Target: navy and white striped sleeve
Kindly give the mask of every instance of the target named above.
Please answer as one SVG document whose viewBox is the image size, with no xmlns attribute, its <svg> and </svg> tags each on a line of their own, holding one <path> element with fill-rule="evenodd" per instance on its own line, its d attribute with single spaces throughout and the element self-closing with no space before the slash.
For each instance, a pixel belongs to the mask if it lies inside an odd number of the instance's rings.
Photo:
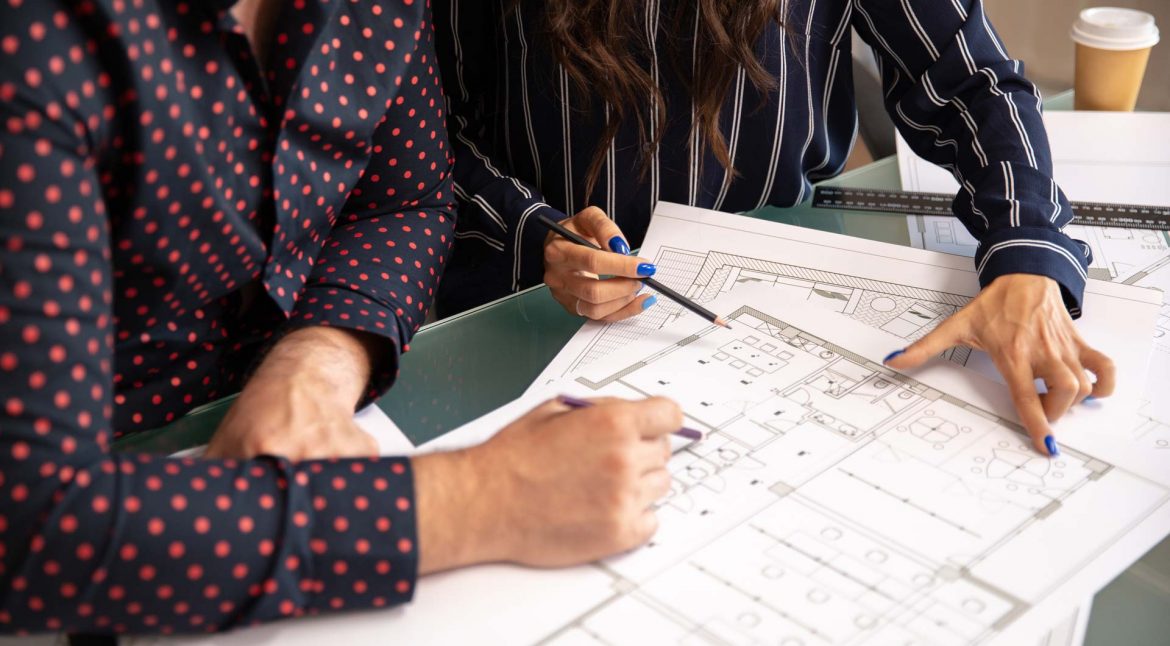
<svg viewBox="0 0 1170 646">
<path fill-rule="evenodd" d="M 864 40 L 874 47 L 882 72 L 886 105 L 901 134 L 918 154 L 951 171 L 962 187 L 953 203 L 955 213 L 980 243 L 975 259 L 981 285 L 985 287 L 1001 275 L 1019 273 L 1042 275 L 1053 279 L 1060 285 L 1071 316 L 1079 317 L 1091 251 L 1062 232 L 1073 216 L 1069 202 L 1052 178 L 1052 162 L 1042 118 L 1039 92 L 1023 75 L 1023 63 L 1010 57 L 985 15 L 981 0 L 854 0 L 854 25 Z"/>
<path fill-rule="evenodd" d="M 566 214 L 548 205 L 538 188 L 509 174 L 505 158 L 495 145 L 497 138 L 490 137 L 488 125 L 499 122 L 490 112 L 497 109 L 494 84 L 507 62 L 501 51 L 503 3 L 492 0 L 440 0 L 433 5 L 439 53 L 449 116 L 448 125 L 455 157 L 454 186 L 460 209 L 456 246 L 474 243 L 485 247 L 478 255 L 491 265 L 483 270 L 496 273 L 499 285 L 492 285 L 498 293 L 513 292 L 543 281 L 543 246 L 547 231 L 536 223 L 536 214 L 541 213 L 557 221 L 567 218 Z"/>
</svg>

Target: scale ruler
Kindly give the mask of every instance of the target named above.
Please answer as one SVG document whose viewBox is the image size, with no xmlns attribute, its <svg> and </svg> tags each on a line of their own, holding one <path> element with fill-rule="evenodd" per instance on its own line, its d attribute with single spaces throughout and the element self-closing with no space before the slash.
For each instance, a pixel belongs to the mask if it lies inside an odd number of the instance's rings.
<svg viewBox="0 0 1170 646">
<path fill-rule="evenodd" d="M 812 207 L 817 208 L 934 216 L 953 216 L 952 205 L 955 196 L 946 194 L 832 187 L 816 187 Z M 1109 203 L 1075 202 L 1071 203 L 1074 213 L 1072 224 L 1093 226 L 1156 230 L 1170 230 L 1170 207 L 1163 207 Z"/>
</svg>

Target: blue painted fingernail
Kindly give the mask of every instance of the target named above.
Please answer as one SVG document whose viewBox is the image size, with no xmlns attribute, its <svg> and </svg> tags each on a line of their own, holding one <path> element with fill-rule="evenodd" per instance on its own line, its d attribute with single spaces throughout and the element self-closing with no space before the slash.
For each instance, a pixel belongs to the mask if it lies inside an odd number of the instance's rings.
<svg viewBox="0 0 1170 646">
<path fill-rule="evenodd" d="M 1095 402 L 1097 398 L 1095 396 L 1089 395 L 1083 399 L 1083 403 L 1091 403 Z"/>
<path fill-rule="evenodd" d="M 615 236 L 608 241 L 608 246 L 614 253 L 618 253 L 624 255 L 629 255 L 631 250 L 627 242 L 619 236 Z"/>
<path fill-rule="evenodd" d="M 1047 449 L 1050 456 L 1055 457 L 1059 456 L 1060 452 L 1057 443 L 1052 435 L 1045 436 L 1044 444 Z"/>
<path fill-rule="evenodd" d="M 893 352 L 886 356 L 883 360 L 883 364 L 886 364 L 899 356 L 903 355 L 905 353 L 905 349 L 900 349 Z"/>
<path fill-rule="evenodd" d="M 638 275 L 642 277 L 649 277 L 653 276 L 656 272 L 656 265 L 649 263 L 642 263 L 638 265 L 637 270 Z"/>
<path fill-rule="evenodd" d="M 644 311 L 655 305 L 657 301 L 657 296 L 652 296 L 643 302 L 642 307 L 643 311 Z"/>
</svg>

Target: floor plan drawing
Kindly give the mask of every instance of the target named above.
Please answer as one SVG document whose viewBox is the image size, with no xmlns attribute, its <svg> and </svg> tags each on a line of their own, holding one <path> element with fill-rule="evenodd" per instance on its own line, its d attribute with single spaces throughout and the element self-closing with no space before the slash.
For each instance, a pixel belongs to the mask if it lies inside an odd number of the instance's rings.
<svg viewBox="0 0 1170 646">
<path fill-rule="evenodd" d="M 1093 553 L 1133 523 L 1167 504 L 1170 489 L 1071 447 L 1055 460 L 1036 454 L 1017 426 L 956 396 L 894 372 L 835 342 L 745 305 L 731 315 L 733 330 L 708 327 L 659 349 L 644 341 L 628 346 L 625 360 L 606 359 L 582 371 L 576 382 L 601 395 L 668 395 L 683 403 L 690 424 L 707 432 L 706 439 L 677 454 L 670 464 L 675 486 L 658 510 L 662 528 L 650 546 L 599 565 L 614 581 L 614 595 L 549 638 L 548 644 L 637 644 L 654 635 L 656 643 L 699 644 L 977 644 L 995 641 L 1050 592 L 1061 587 Z M 1074 527 L 1087 508 L 1119 494 L 1134 504 L 1112 529 L 1096 528 L 1084 543 L 1045 557 L 1043 568 L 1029 563 L 1048 536 Z"/>
<path fill-rule="evenodd" d="M 870 326 L 884 330 L 911 342 L 918 339 L 969 301 L 967 296 L 919 288 L 844 274 L 824 271 L 718 251 L 704 253 L 663 246 L 654 257 L 660 281 L 701 303 L 708 302 L 738 287 L 749 285 L 766 285 L 789 299 L 799 299 L 815 306 L 845 314 Z M 661 298 L 658 306 L 626 325 L 609 327 L 568 366 L 568 372 L 573 372 L 633 341 L 686 315 L 686 310 L 670 301 Z M 969 348 L 957 348 L 949 352 L 949 358 L 962 366 L 970 356 Z"/>
<path fill-rule="evenodd" d="M 640 254 L 659 263 L 658 279 L 710 307 L 713 299 L 751 287 L 764 286 L 765 299 L 779 299 L 797 308 L 813 307 L 843 314 L 856 322 L 897 337 L 886 353 L 919 339 L 979 293 L 978 279 L 969 258 L 927 250 L 918 250 L 665 203 L 659 205 Z M 1165 451 L 1149 451 L 1149 439 L 1158 435 L 1137 430 L 1143 420 L 1170 419 L 1170 399 L 1145 393 L 1152 347 L 1165 358 L 1166 379 L 1157 383 L 1170 383 L 1170 344 L 1155 346 L 1151 337 L 1159 306 L 1163 307 L 1162 328 L 1170 326 L 1160 294 L 1150 289 L 1160 280 L 1170 284 L 1170 262 L 1152 252 L 1121 282 L 1090 281 L 1085 291 L 1084 314 L 1076 323 L 1082 334 L 1119 366 L 1119 385 L 1114 396 L 1095 409 L 1083 406 L 1060 422 L 1062 431 L 1095 436 L 1094 450 L 1106 456 L 1136 460 L 1143 474 L 1170 483 L 1170 455 Z M 599 359 L 623 352 L 630 344 L 691 315 L 662 298 L 657 306 L 631 320 L 613 324 L 587 323 L 533 384 L 537 387 L 575 376 Z M 1001 379 L 989 356 L 963 347 L 946 351 L 947 359 L 991 379 Z"/>
<path fill-rule="evenodd" d="M 1170 433 L 1170 402 L 1156 395 L 1170 386 L 1170 232 L 1078 226 L 1066 227 L 1065 232 L 1075 239 L 1086 241 L 1093 251 L 1093 261 L 1089 269 L 1090 278 L 1130 285 L 1160 289 L 1165 299 L 1153 332 L 1154 346 L 1151 357 L 1146 394 L 1149 401 L 1143 408 L 1144 421 L 1135 429 L 1135 438 L 1162 437 Z M 913 243 L 916 247 L 958 255 L 974 256 L 977 244 L 957 219 L 939 216 L 907 216 Z M 1150 429 L 1159 425 L 1167 425 L 1164 429 Z M 1149 448 L 1165 448 L 1156 444 Z"/>
<path fill-rule="evenodd" d="M 667 396 L 682 404 L 688 427 L 703 430 L 705 437 L 678 450 L 669 461 L 671 492 L 655 505 L 660 528 L 647 546 L 588 565 L 554 571 L 493 563 L 420 579 L 414 603 L 391 610 L 312 618 L 214 636 L 139 643 L 233 646 L 319 643 L 342 638 L 348 643 L 517 644 L 572 646 L 778 644 L 818 646 L 974 644 L 984 646 L 1033 643 L 1170 532 L 1170 485 L 1132 467 L 1137 459 L 1109 457 L 1082 443 L 1086 436 L 1070 434 L 1058 458 L 1041 456 L 1002 411 L 1010 410 L 1006 390 L 952 361 L 939 361 L 910 377 L 882 366 L 881 355 L 900 337 L 856 319 L 777 296 L 774 285 L 749 284 L 730 290 L 709 303 L 732 318 L 731 330 L 685 316 L 592 363 L 575 376 L 503 407 L 420 448 L 421 453 L 477 445 L 551 395 L 624 397 Z"/>
<path fill-rule="evenodd" d="M 1130 284 L 1127 280 L 1170 256 L 1170 233 L 1162 231 L 1070 225 L 1063 231 L 1072 238 L 1084 242 L 1092 249 L 1093 258 L 1088 270 L 1088 278 Z M 907 219 L 908 230 L 913 247 L 968 257 L 975 256 L 978 243 L 956 217 L 909 215 Z"/>
</svg>

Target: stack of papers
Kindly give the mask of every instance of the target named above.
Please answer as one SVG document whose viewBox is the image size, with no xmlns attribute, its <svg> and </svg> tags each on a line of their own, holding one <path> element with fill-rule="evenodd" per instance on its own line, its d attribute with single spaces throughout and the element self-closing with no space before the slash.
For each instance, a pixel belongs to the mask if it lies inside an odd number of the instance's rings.
<svg viewBox="0 0 1170 646">
<path fill-rule="evenodd" d="M 613 325 L 587 324 L 526 397 L 425 446 L 422 452 L 479 443 L 549 395 L 671 396 L 684 407 L 688 426 L 706 431 L 706 439 L 678 450 L 670 464 L 674 487 L 657 509 L 662 528 L 649 546 L 591 565 L 549 572 L 495 564 L 420 580 L 415 603 L 391 611 L 280 623 L 204 641 L 215 644 L 302 643 L 345 635 L 348 643 L 644 644 L 648 643 L 1031 644 L 1170 532 L 1170 451 L 1149 451 L 1147 444 L 1170 438 L 1169 429 L 1139 430 L 1137 411 L 1161 295 L 1148 289 L 1096 281 L 1089 285 L 1081 333 L 1118 363 L 1121 396 L 1078 409 L 1057 425 L 1064 454 L 1055 460 L 1036 454 L 1022 434 L 1006 391 L 985 357 L 960 347 L 910 375 L 883 367 L 882 357 L 925 334 L 979 292 L 968 260 L 663 203 L 652 224 L 641 254 L 657 262 L 662 281 L 732 319 L 732 330 L 716 328 L 666 302 L 632 321 Z"/>
<path fill-rule="evenodd" d="M 1055 178 L 1071 201 L 1170 206 L 1170 113 L 1050 112 L 1044 118 L 1052 149 Z M 1170 295 L 1170 232 L 1135 229 L 1070 225 L 1064 230 L 1070 237 L 1086 242 L 1093 251 L 1093 261 L 1088 271 L 1090 278 L 1155 289 Z M 1170 451 L 1164 425 L 1170 425 L 1170 398 L 1162 396 L 1170 387 L 1170 296 L 1163 304 L 1153 335 L 1154 344 L 1146 387 L 1147 401 L 1142 410 L 1148 433 L 1157 436 L 1150 449 Z M 974 257 L 978 244 L 957 218 L 938 216 L 907 216 L 911 243 L 918 248 L 970 257 Z M 954 194 L 960 186 L 947 171 L 917 156 L 899 136 L 898 161 L 903 190 Z"/>
</svg>

